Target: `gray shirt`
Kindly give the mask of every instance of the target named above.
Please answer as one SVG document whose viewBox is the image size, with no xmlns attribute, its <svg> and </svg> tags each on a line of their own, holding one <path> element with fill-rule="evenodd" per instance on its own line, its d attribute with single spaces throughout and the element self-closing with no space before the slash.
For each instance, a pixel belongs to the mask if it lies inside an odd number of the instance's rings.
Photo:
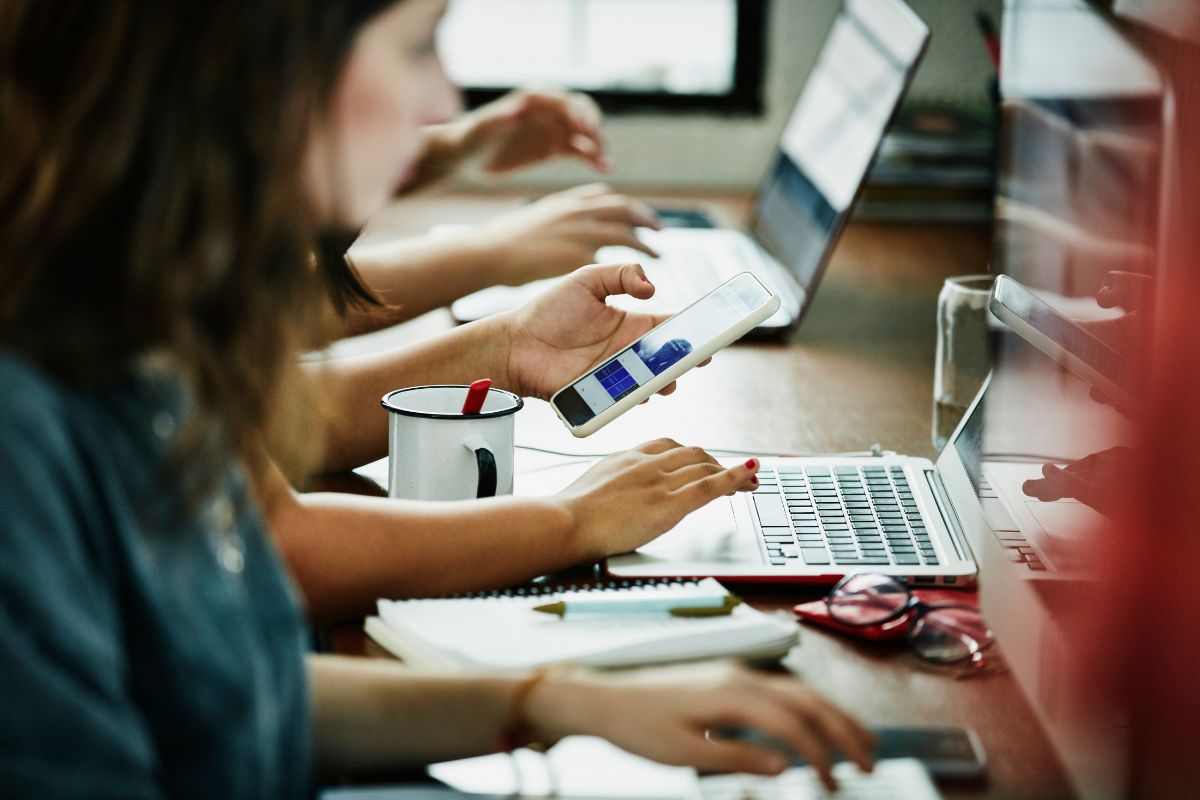
<svg viewBox="0 0 1200 800">
<path fill-rule="evenodd" d="M 0 797 L 110 797 L 283 798 L 309 795 L 311 734 L 304 664 L 304 629 L 295 594 L 270 543 L 240 470 L 231 462 L 206 500 L 188 504 L 176 481 L 164 476 L 184 406 L 178 381 L 138 371 L 86 392 L 64 387 L 27 362 L 0 353 L 0 779 Z"/>
</svg>

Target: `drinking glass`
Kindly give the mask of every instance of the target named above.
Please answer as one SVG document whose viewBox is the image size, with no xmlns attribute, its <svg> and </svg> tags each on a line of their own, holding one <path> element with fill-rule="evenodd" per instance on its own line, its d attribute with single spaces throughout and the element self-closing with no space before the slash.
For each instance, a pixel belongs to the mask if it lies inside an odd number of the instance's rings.
<svg viewBox="0 0 1200 800">
<path fill-rule="evenodd" d="M 993 275 L 965 275 L 946 279 L 938 298 L 937 315 L 937 333 L 933 398 L 932 442 L 939 451 L 949 438 L 985 380 L 991 365 L 991 357 L 988 333 L 988 305 Z"/>
</svg>

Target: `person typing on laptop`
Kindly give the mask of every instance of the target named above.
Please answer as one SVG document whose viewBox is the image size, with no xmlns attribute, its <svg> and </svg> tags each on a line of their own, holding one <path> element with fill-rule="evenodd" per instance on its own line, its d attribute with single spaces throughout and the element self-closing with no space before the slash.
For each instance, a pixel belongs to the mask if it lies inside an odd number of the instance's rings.
<svg viewBox="0 0 1200 800">
<path fill-rule="evenodd" d="M 858 724 L 792 679 L 729 668 L 603 676 L 581 671 L 447 677 L 415 674 L 392 664 L 307 655 L 299 606 L 251 487 L 266 475 L 265 442 L 302 464 L 310 459 L 305 397 L 295 377 L 299 348 L 317 342 L 323 304 L 364 291 L 344 265 L 309 261 L 308 239 L 316 228 L 373 206 L 384 188 L 378 162 L 365 185 L 347 157 L 391 141 L 389 167 L 406 160 L 399 129 L 446 107 L 445 83 L 431 43 L 445 0 L 183 4 L 109 1 L 58 6 L 17 0 L 0 10 L 0 88 L 22 111 L 0 117 L 0 139 L 13 145 L 0 167 L 0 319 L 0 484 L 1 608 L 9 625 L 0 660 L 0 795 L 7 797 L 176 797 L 281 798 L 311 796 L 315 776 L 359 775 L 590 732 L 651 758 L 709 769 L 778 772 L 788 764 L 782 752 L 720 737 L 730 725 L 758 729 L 801 753 L 829 778 L 828 751 L 836 747 L 869 769 L 871 738 Z M 690 452 L 674 452 L 675 464 L 695 466 L 675 490 L 686 492 L 694 478 L 729 490 L 748 480 L 748 472 L 712 469 Z M 634 279 L 629 269 L 589 272 L 594 279 Z"/>
<path fill-rule="evenodd" d="M 604 460 L 569 487 L 549 498 L 508 498 L 433 504 L 324 492 L 298 493 L 292 487 L 283 451 L 255 485 L 285 560 L 302 588 L 310 620 L 319 623 L 366 613 L 379 597 L 414 597 L 497 588 L 636 548 L 671 527 L 694 509 L 725 493 L 754 488 L 754 461 L 723 466 L 705 452 L 662 438 Z M 655 291 L 638 266 L 617 264 L 585 268 L 523 308 L 437 337 L 369 356 L 302 365 L 314 390 L 325 436 L 322 458 L 310 468 L 315 475 L 343 472 L 377 460 L 387 454 L 387 419 L 378 406 L 379 398 L 396 387 L 435 383 L 466 383 L 483 375 L 521 395 L 547 398 L 563 384 L 662 321 L 664 315 L 630 314 L 608 307 L 609 296 L 649 297 Z M 458 246 L 500 257 L 506 241 L 514 245 L 512 269 L 562 269 L 590 255 L 599 241 L 632 236 L 632 225 L 657 225 L 648 209 L 603 187 L 587 186 L 550 196 L 483 227 L 484 246 L 469 238 L 416 244 L 438 254 L 416 269 L 390 261 L 386 246 L 374 259 L 360 243 L 349 252 L 349 262 L 384 304 L 345 304 L 336 323 L 337 333 L 361 332 L 444 302 L 443 293 L 457 291 L 465 261 L 452 265 Z M 374 213 L 390 196 L 407 193 L 440 179 L 469 158 L 483 158 L 487 169 L 507 172 L 552 156 L 574 156 L 598 168 L 606 168 L 598 114 L 591 101 L 578 94 L 520 92 L 448 123 L 435 116 L 406 135 L 415 152 L 409 165 L 375 197 Z M 354 175 L 373 176 L 396 140 L 385 137 L 379 152 L 363 146 L 355 151 Z M 338 221 L 340 230 L 359 230 L 370 212 Z M 456 103 L 448 97 L 437 115 L 450 116 Z M 341 251 L 323 249 L 329 262 L 342 262 Z M 354 530 L 353 540 L 335 533 Z M 452 277 L 438 282 L 439 269 Z"/>
<path fill-rule="evenodd" d="M 660 228 L 655 212 L 644 204 L 601 183 L 592 183 L 548 195 L 526 206 L 501 214 L 482 225 L 468 227 L 451 235 L 400 237 L 369 233 L 351 244 L 346 254 L 369 287 L 387 304 L 386 309 L 352 316 L 347 329 L 355 334 L 372 331 L 449 304 L 466 295 L 492 285 L 517 285 L 563 274 L 594 261 L 598 248 L 620 245 L 653 257 L 656 253 L 635 235 L 635 228 Z M 411 172 L 399 190 L 405 196 L 449 177 L 468 162 L 478 161 L 488 174 L 503 175 L 556 158 L 573 158 L 602 173 L 612 169 L 605 152 L 601 112 L 590 98 L 578 92 L 526 89 L 514 92 L 448 122 L 425 126 L 420 132 L 420 149 Z"/>
<path fill-rule="evenodd" d="M 972 571 L 935 524 L 931 533 L 914 513 L 932 502 L 916 473 L 886 481 L 894 496 L 880 497 L 880 478 L 864 472 L 859 490 L 870 489 L 870 498 L 847 497 L 840 528 L 809 530 L 821 521 L 794 520 L 791 477 L 777 482 L 772 467 L 762 487 L 751 476 L 759 461 L 720 465 L 704 452 L 664 439 L 600 462 L 586 475 L 548 498 L 506 498 L 440 507 L 326 493 L 301 495 L 291 490 L 280 471 L 269 472 L 258 488 L 289 565 L 299 579 L 313 620 L 337 619 L 367 611 L 378 596 L 415 596 L 496 588 L 569 566 L 631 551 L 672 529 L 691 512 L 732 489 L 759 489 L 754 505 L 764 522 L 748 566 L 726 573 L 724 564 L 704 563 L 699 569 L 741 578 L 766 566 L 769 576 L 803 561 L 808 579 L 833 582 L 843 567 L 888 564 L 963 575 Z M 543 398 L 660 322 L 662 315 L 627 313 L 608 298 L 648 299 L 657 293 L 638 266 L 611 266 L 582 269 L 521 308 L 404 348 L 361 357 L 304 365 L 323 403 L 327 447 L 316 472 L 344 472 L 385 456 L 387 416 L 378 412 L 378 398 L 396 387 L 435 383 L 467 383 L 483 375 L 516 393 Z M 892 26 L 896 63 L 879 64 L 889 88 L 870 116 L 879 134 L 924 45 L 928 31 L 900 0 L 855 0 L 831 35 L 831 64 L 838 64 L 857 24 Z M 357 229 L 420 169 L 406 166 L 392 182 L 377 174 L 399 134 L 390 130 L 371 146 L 355 149 L 349 169 L 365 183 L 378 183 L 372 207 L 338 220 L 343 229 Z M 728 501 L 717 500 L 708 517 L 723 516 L 716 528 L 678 529 L 668 542 L 722 540 L 730 526 Z M 351 328 L 374 309 L 350 304 L 340 323 Z M 862 504 L 873 517 L 862 541 L 855 541 Z M 816 485 L 816 511 L 825 511 L 827 487 Z M 863 171 L 874 146 L 855 154 Z M 353 542 L 328 532 L 354 530 Z M 684 475 L 696 489 L 680 493 Z M 822 233 L 823 253 L 832 240 Z M 887 544 L 902 534 L 908 541 Z"/>
<path fill-rule="evenodd" d="M 660 228 L 655 212 L 643 203 L 595 182 L 552 194 L 527 205 L 501 214 L 481 225 L 465 227 L 451 234 L 402 237 L 367 234 L 355 242 L 345 254 L 369 286 L 387 306 L 348 317 L 346 333 L 359 334 L 374 331 L 450 304 L 464 296 L 492 286 L 514 286 L 561 275 L 595 261 L 599 248 L 619 246 L 654 257 L 655 251 L 636 236 L 636 228 Z"/>
</svg>

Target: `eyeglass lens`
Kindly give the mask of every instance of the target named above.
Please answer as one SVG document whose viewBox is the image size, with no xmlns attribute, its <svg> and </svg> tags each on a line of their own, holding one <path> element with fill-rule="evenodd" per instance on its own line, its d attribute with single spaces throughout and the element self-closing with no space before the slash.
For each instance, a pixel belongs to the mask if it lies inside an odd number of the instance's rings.
<svg viewBox="0 0 1200 800">
<path fill-rule="evenodd" d="M 923 659 L 939 662 L 955 662 L 969 659 L 974 660 L 992 640 L 992 633 L 977 609 L 963 606 L 931 607 L 915 621 L 909 631 L 908 638 L 913 648 Z"/>
<path fill-rule="evenodd" d="M 851 576 L 838 585 L 830 595 L 828 605 L 830 616 L 843 623 L 862 626 L 881 623 L 895 616 L 908 604 L 910 595 L 906 586 L 892 577 L 870 573 L 864 573 Z"/>
<path fill-rule="evenodd" d="M 948 604 L 943 606 L 922 606 L 908 632 L 909 642 L 919 656 L 930 661 L 947 663 L 977 659 L 993 638 L 978 608 Z M 886 575 L 871 573 L 859 573 L 846 578 L 829 594 L 828 607 L 832 619 L 851 625 L 864 626 L 879 624 L 898 617 L 910 606 L 911 595 L 904 581 Z"/>
</svg>

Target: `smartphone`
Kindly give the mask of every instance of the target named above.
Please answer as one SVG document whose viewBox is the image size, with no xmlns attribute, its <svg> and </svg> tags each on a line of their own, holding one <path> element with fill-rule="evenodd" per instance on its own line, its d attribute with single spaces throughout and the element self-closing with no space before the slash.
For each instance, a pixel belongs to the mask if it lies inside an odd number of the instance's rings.
<svg viewBox="0 0 1200 800">
<path fill-rule="evenodd" d="M 894 758 L 914 758 L 920 761 L 934 779 L 946 781 L 977 781 L 983 779 L 986 773 L 986 759 L 977 735 L 973 729 L 952 726 L 912 727 L 883 727 L 875 729 L 878 739 L 876 758 L 880 760 Z"/>
<path fill-rule="evenodd" d="M 553 395 L 549 403 L 574 436 L 581 437 L 590 435 L 715 353 L 743 336 L 773 314 L 780 306 L 780 298 L 749 271 L 735 276 L 650 331 L 644 336 L 601 365 L 579 377 Z"/>
<path fill-rule="evenodd" d="M 654 211 L 663 227 L 670 228 L 677 228 L 710 229 L 717 227 L 712 218 L 700 209 L 680 208 L 666 208 L 656 207 Z"/>
<path fill-rule="evenodd" d="M 970 782 L 982 780 L 986 775 L 986 758 L 977 734 L 973 729 L 954 726 L 885 726 L 872 729 L 877 737 L 877 746 L 874 755 L 876 760 L 911 758 L 919 760 L 934 780 Z M 779 743 L 755 730 L 743 728 L 732 728 L 719 731 L 721 737 L 778 747 Z M 807 766 L 807 761 L 792 753 L 793 766 Z M 844 755 L 837 751 L 833 755 L 835 761 L 844 761 Z"/>
<path fill-rule="evenodd" d="M 989 305 L 991 312 L 1023 339 L 1080 378 L 1106 395 L 1120 407 L 1130 408 L 1132 391 L 1129 386 L 1134 374 L 1134 365 L 1120 353 L 1073 321 L 1057 311 L 1011 277 L 1001 275 L 995 279 Z"/>
</svg>

